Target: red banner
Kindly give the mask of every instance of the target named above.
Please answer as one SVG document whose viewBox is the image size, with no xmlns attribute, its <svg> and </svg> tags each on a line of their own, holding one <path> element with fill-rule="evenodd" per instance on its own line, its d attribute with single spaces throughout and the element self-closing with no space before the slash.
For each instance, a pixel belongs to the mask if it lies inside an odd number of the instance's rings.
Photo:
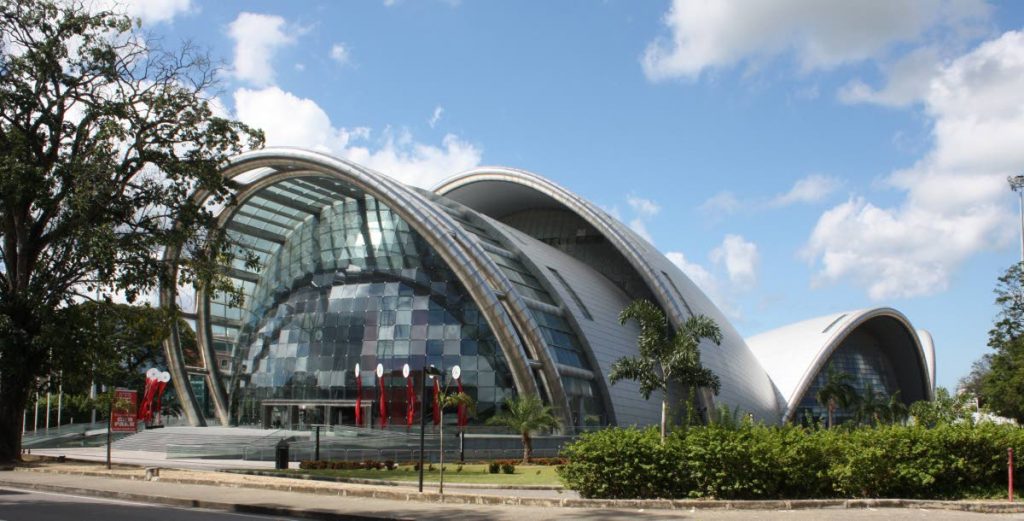
<svg viewBox="0 0 1024 521">
<path fill-rule="evenodd" d="M 363 423 L 362 418 L 362 386 L 361 377 L 357 372 L 355 380 L 356 380 L 357 391 L 355 411 L 355 420 L 356 426 L 362 426 Z"/>
<path fill-rule="evenodd" d="M 440 391 L 439 378 L 435 377 L 433 379 L 433 421 L 434 425 L 439 425 L 441 420 L 440 395 Z"/>
<path fill-rule="evenodd" d="M 457 410 L 458 426 L 462 427 L 466 426 L 468 419 L 467 410 L 465 404 L 459 403 Z M 458 393 L 464 393 L 460 378 L 456 380 Z"/>
<path fill-rule="evenodd" d="M 121 389 L 116 389 L 113 396 L 114 402 L 111 412 L 110 427 L 112 432 L 137 432 L 137 427 L 136 411 L 138 394 L 136 390 Z"/>
<path fill-rule="evenodd" d="M 386 393 L 384 377 L 382 376 L 378 378 L 379 395 L 379 404 L 380 426 L 383 429 L 387 427 L 388 417 L 388 412 L 386 398 Z"/>
<path fill-rule="evenodd" d="M 406 397 L 407 399 L 407 426 L 411 428 L 414 422 L 416 399 L 412 376 L 410 375 L 407 379 Z"/>
</svg>

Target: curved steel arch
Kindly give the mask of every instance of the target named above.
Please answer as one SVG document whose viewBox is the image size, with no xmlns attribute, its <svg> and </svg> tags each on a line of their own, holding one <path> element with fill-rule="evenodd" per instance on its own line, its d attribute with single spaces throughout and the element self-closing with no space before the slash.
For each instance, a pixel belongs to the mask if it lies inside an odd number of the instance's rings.
<svg viewBox="0 0 1024 521">
<path fill-rule="evenodd" d="M 567 189 L 541 176 L 521 169 L 488 166 L 469 170 L 439 183 L 432 189 L 441 196 L 448 196 L 458 189 L 477 183 L 488 182 L 503 182 L 523 186 L 549 198 L 585 221 L 603 235 L 634 269 L 667 315 L 673 326 L 678 328 L 693 314 L 681 295 L 677 299 L 674 288 L 670 288 L 664 278 L 658 275 L 660 270 L 649 259 L 648 249 L 639 238 L 592 203 Z M 758 365 L 760 382 L 763 391 L 771 393 L 769 410 L 761 411 L 769 415 L 768 419 L 775 422 L 779 413 L 771 382 L 766 372 Z M 698 398 L 707 410 L 713 410 L 715 399 L 710 392 L 698 393 Z M 751 353 L 748 361 L 759 364 Z M 737 333 L 736 340 L 742 344 L 743 340 Z"/>
<path fill-rule="evenodd" d="M 257 168 L 268 168 L 276 171 L 261 176 L 238 193 L 232 206 L 224 209 L 219 217 L 219 224 L 227 223 L 249 197 L 265 187 L 287 178 L 316 176 L 337 179 L 356 187 L 386 204 L 428 242 L 442 257 L 477 304 L 497 338 L 510 367 L 515 385 L 521 393 L 538 394 L 527 360 L 527 346 L 541 363 L 542 375 L 556 414 L 563 420 L 563 426 L 571 425 L 566 395 L 537 325 L 507 278 L 473 240 L 446 214 L 421 195 L 392 179 L 354 163 L 311 151 L 291 148 L 269 148 L 235 156 L 222 174 L 228 181 Z M 166 345 L 178 392 L 187 397 L 185 412 L 191 423 L 198 426 L 204 423 L 190 388 L 184 381 L 185 373 L 178 336 L 173 334 Z M 219 383 L 211 385 L 219 419 L 226 424 L 228 420 L 225 393 L 215 364 L 207 363 L 208 378 Z M 207 298 L 205 292 L 199 300 L 204 313 L 199 318 L 203 344 L 201 352 L 212 361 Z M 162 304 L 166 290 L 168 299 L 173 295 L 169 288 L 161 288 Z M 178 252 L 169 250 L 164 257 L 177 258 Z M 197 193 L 195 197 L 204 200 L 208 194 Z M 526 345 L 520 341 L 519 335 L 523 335 Z"/>
<path fill-rule="evenodd" d="M 924 348 L 916 331 L 905 316 L 900 312 L 892 308 L 873 308 L 859 311 L 845 316 L 840 328 L 830 335 L 827 342 L 821 345 L 811 364 L 807 366 L 792 394 L 787 399 L 786 408 L 782 421 L 792 421 L 800 400 L 811 386 L 819 373 L 823 370 L 825 364 L 831 356 L 852 333 L 874 320 L 885 318 L 893 319 L 902 327 L 904 332 L 912 341 L 921 378 L 924 385 L 923 393 L 926 399 L 933 399 L 934 393 L 928 367 L 928 360 Z"/>
</svg>

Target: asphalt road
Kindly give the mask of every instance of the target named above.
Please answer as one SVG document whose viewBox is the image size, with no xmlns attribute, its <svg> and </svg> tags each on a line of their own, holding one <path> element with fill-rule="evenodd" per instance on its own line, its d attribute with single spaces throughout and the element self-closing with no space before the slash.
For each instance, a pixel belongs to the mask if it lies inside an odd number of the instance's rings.
<svg viewBox="0 0 1024 521">
<path fill-rule="evenodd" d="M 57 521 L 80 520 L 121 521 L 175 521 L 179 520 L 200 521 L 232 521 L 292 519 L 288 518 L 258 516 L 197 509 L 188 509 L 70 495 L 0 488 L 0 521 Z"/>
<path fill-rule="evenodd" d="M 627 509 L 545 509 L 526 507 L 509 507 L 511 511 L 501 512 L 502 507 L 479 507 L 475 509 L 462 505 L 453 507 L 440 517 L 437 510 L 416 509 L 415 504 L 401 503 L 391 514 L 403 519 L 447 519 L 451 521 L 468 521 L 510 519 L 509 512 L 518 514 L 515 519 L 536 521 L 559 520 L 590 520 L 594 519 L 620 521 L 661 520 L 691 520 L 736 521 L 752 519 L 778 521 L 882 521 L 894 520 L 937 521 L 987 521 L 1024 520 L 1024 514 L 987 514 L 951 511 L 904 508 L 880 509 L 831 509 L 784 511 L 730 510 L 686 511 Z M 6 488 L 0 488 L 0 521 L 44 521 L 59 520 L 136 521 L 207 520 L 216 521 L 281 520 L 294 518 L 262 516 L 189 508 L 181 508 L 71 495 Z"/>
</svg>

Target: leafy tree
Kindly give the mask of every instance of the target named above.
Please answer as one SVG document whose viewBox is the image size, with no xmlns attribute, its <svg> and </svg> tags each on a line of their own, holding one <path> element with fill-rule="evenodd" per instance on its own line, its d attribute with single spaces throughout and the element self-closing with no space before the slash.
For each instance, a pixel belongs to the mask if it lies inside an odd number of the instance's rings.
<svg viewBox="0 0 1024 521">
<path fill-rule="evenodd" d="M 77 0 L 0 0 L 0 171 L 0 462 L 19 458 L 22 413 L 31 392 L 70 356 L 77 356 L 64 331 L 75 315 L 74 303 L 90 299 L 94 290 L 122 294 L 131 302 L 163 281 L 197 283 L 217 292 L 233 290 L 217 268 L 232 252 L 224 233 L 214 226 L 216 206 L 229 203 L 232 191 L 219 172 L 231 156 L 262 145 L 262 134 L 241 124 L 213 115 L 208 93 L 214 85 L 215 71 L 206 55 L 188 44 L 170 51 L 139 35 L 127 16 L 92 10 Z M 177 267 L 163 262 L 160 253 L 169 247 L 179 247 L 184 259 Z M 211 196 L 206 202 L 193 200 L 192 192 L 200 189 Z"/>
<path fill-rule="evenodd" d="M 996 303 L 1000 308 L 994 327 L 990 330 L 988 344 L 994 351 L 981 360 L 972 370 L 969 380 L 970 387 L 976 387 L 976 393 L 980 403 L 997 414 L 1024 422 L 1024 335 L 1024 264 L 1015 264 L 999 279 L 995 289 Z"/>
<path fill-rule="evenodd" d="M 624 324 L 633 319 L 641 326 L 638 341 L 639 357 L 622 357 L 613 364 L 609 373 L 609 381 L 613 384 L 623 379 L 638 381 L 642 395 L 648 400 L 654 391 L 662 391 L 661 424 L 660 430 L 662 439 L 666 437 L 668 388 L 671 382 L 678 382 L 685 390 L 688 403 L 692 392 L 701 388 L 710 388 L 716 395 L 720 388 L 720 380 L 712 371 L 703 367 L 700 360 L 700 342 L 705 339 L 711 340 L 716 346 L 720 344 L 722 337 L 720 328 L 711 318 L 701 315 L 689 317 L 677 331 L 673 332 L 662 310 L 648 300 L 640 299 L 630 303 L 619 315 L 620 323 Z"/>
<path fill-rule="evenodd" d="M 936 389 L 934 400 L 922 400 L 912 403 L 909 408 L 909 415 L 916 425 L 922 425 L 928 427 L 935 427 L 941 425 L 948 425 L 969 418 L 972 407 L 970 403 L 971 397 L 966 393 L 953 396 L 946 388 L 940 387 Z"/>
<path fill-rule="evenodd" d="M 853 376 L 836 368 L 834 363 L 830 363 L 826 370 L 825 382 L 817 392 L 815 397 L 819 404 L 826 408 L 828 412 L 827 423 L 827 428 L 832 428 L 834 424 L 834 416 L 837 408 L 848 409 L 857 402 L 857 394 L 852 384 Z"/>
<path fill-rule="evenodd" d="M 544 429 L 558 428 L 559 424 L 550 407 L 543 404 L 539 398 L 535 396 L 520 395 L 509 399 L 505 403 L 505 409 L 487 420 L 488 425 L 506 426 L 521 435 L 523 447 L 523 464 L 528 463 L 532 450 L 532 444 L 531 433 Z"/>
</svg>

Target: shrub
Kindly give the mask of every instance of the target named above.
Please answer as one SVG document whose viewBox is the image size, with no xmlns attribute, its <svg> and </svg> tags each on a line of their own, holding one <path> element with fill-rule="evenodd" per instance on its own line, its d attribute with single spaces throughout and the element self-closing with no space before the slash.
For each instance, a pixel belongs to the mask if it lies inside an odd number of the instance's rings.
<svg viewBox="0 0 1024 521">
<path fill-rule="evenodd" d="M 500 466 L 502 473 L 507 474 L 513 474 L 515 471 L 515 464 L 504 463 L 500 465 Z"/>
<path fill-rule="evenodd" d="M 556 469 L 564 484 L 586 498 L 669 498 L 698 497 L 738 499 L 854 497 L 959 498 L 990 494 L 1006 483 L 1006 449 L 1024 450 L 1024 431 L 1016 426 L 984 424 L 975 426 L 967 423 L 926 428 L 922 426 L 896 426 L 807 430 L 794 426 L 773 427 L 747 424 L 732 429 L 719 426 L 697 427 L 675 432 L 661 444 L 656 429 L 608 429 L 584 435 L 562 451 L 568 461 Z"/>
<path fill-rule="evenodd" d="M 488 463 L 488 473 L 491 474 L 495 474 L 499 473 L 501 464 L 495 461 L 493 462 Z"/>
</svg>

